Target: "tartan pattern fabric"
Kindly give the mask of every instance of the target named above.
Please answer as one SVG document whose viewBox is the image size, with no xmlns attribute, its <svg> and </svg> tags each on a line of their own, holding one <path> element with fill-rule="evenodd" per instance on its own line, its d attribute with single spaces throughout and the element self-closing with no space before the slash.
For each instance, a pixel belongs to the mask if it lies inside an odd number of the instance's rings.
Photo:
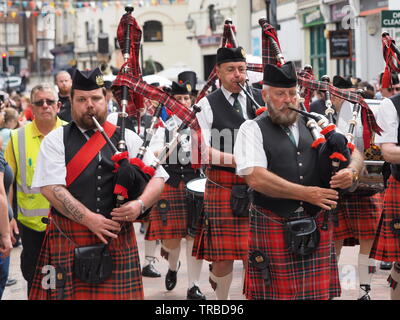
<svg viewBox="0 0 400 320">
<path fill-rule="evenodd" d="M 142 30 L 134 17 L 129 13 L 125 13 L 122 17 L 118 26 L 117 33 L 117 39 L 122 53 L 129 53 L 129 60 L 122 67 L 117 78 L 124 75 L 128 72 L 136 77 L 141 78 L 141 72 L 139 64 L 139 57 L 140 45 L 142 34 Z M 130 115 L 138 113 L 138 109 L 143 108 L 143 96 L 131 91 L 129 95 L 128 103 L 126 112 Z M 122 90 L 116 90 L 113 86 L 113 93 L 120 106 L 121 105 L 122 95 Z M 130 44 L 130 48 L 125 48 L 126 44 L 125 33 L 129 27 Z"/>
<path fill-rule="evenodd" d="M 399 58 L 393 48 L 395 45 L 395 41 L 387 34 L 382 36 L 382 43 L 383 57 L 386 65 L 385 68 L 384 73 L 382 77 L 382 88 L 392 88 L 392 78 L 391 73 L 400 73 L 400 62 Z"/>
<path fill-rule="evenodd" d="M 51 222 L 46 231 L 46 235 L 44 241 L 36 270 L 32 288 L 29 299 L 34 300 L 52 300 L 59 299 L 60 288 L 45 290 L 42 286 L 43 277 L 47 274 L 42 274 L 42 267 L 48 265 L 57 268 L 61 267 L 65 270 L 66 276 L 66 282 L 64 288 L 64 300 L 124 300 L 143 299 L 144 297 L 140 265 L 135 234 L 132 224 L 125 224 L 122 228 L 117 239 L 113 239 L 109 247 L 113 262 L 113 272 L 111 277 L 101 284 L 95 285 L 86 284 L 73 276 L 74 252 L 74 244 L 63 236 L 59 231 L 52 220 L 56 222 L 59 228 L 74 242 L 79 246 L 86 246 L 100 243 L 100 240 L 89 229 L 62 216 L 58 215 L 51 215 Z"/>
<path fill-rule="evenodd" d="M 311 90 L 329 91 L 333 95 L 339 97 L 348 101 L 354 104 L 356 103 L 360 104 L 361 108 L 361 115 L 363 130 L 364 148 L 366 149 L 370 148 L 372 132 L 379 134 L 382 132 L 381 128 L 377 124 L 374 116 L 372 111 L 368 105 L 362 97 L 356 93 L 349 91 L 342 90 L 328 83 L 321 81 L 310 79 L 300 76 L 298 76 L 298 84 L 302 87 L 307 88 Z"/>
<path fill-rule="evenodd" d="M 338 217 L 339 225 L 334 230 L 334 240 L 340 240 L 348 238 L 357 238 L 358 240 L 367 239 L 374 239 L 382 211 L 383 205 L 383 193 L 378 193 L 372 196 L 360 196 L 356 194 L 348 195 L 344 195 L 340 201 L 338 207 Z"/>
<path fill-rule="evenodd" d="M 258 250 L 266 254 L 270 262 L 271 285 L 267 286 L 260 273 L 251 263 L 247 263 L 244 291 L 247 299 L 256 300 L 264 299 L 279 300 L 327 300 L 341 295 L 337 262 L 333 240 L 333 229 L 331 224 L 327 231 L 320 230 L 320 243 L 318 249 L 311 256 L 301 257 L 289 253 L 284 240 L 284 231 L 282 225 L 270 219 L 280 222 L 285 221 L 269 210 L 257 207 L 258 212 L 251 208 L 250 219 L 249 246 L 249 255 L 253 250 Z M 316 219 L 319 229 L 323 223 L 323 213 Z"/>
<path fill-rule="evenodd" d="M 396 261 L 400 261 L 400 237 L 395 235 L 392 233 L 390 224 L 393 218 L 400 218 L 400 183 L 391 176 L 388 182 L 388 187 L 385 191 L 383 205 L 383 210 L 373 245 L 371 250 L 370 257 L 378 260 L 390 262 Z"/>
<path fill-rule="evenodd" d="M 237 217 L 233 216 L 230 204 L 231 189 L 233 185 L 240 184 L 245 184 L 244 180 L 233 173 L 212 169 L 207 169 L 206 174 L 208 179 L 206 183 L 204 198 L 204 210 L 201 222 L 201 226 L 196 235 L 192 255 L 199 259 L 204 259 L 208 261 L 247 260 L 247 248 L 249 220 L 248 217 Z M 210 179 L 225 188 L 221 188 L 208 180 Z"/>
<path fill-rule="evenodd" d="M 266 20 L 261 20 L 259 21 L 261 28 L 262 32 L 261 36 L 262 40 L 262 57 L 263 65 L 270 64 L 274 64 L 279 65 L 276 57 L 278 53 L 273 46 L 271 39 L 276 43 L 281 52 L 281 48 L 280 43 L 276 31 L 272 25 L 268 24 Z"/>
<path fill-rule="evenodd" d="M 167 184 L 165 184 L 164 190 L 161 195 L 159 201 L 168 201 L 169 205 L 169 209 L 166 213 L 160 212 L 157 205 L 154 206 L 149 217 L 149 224 L 145 238 L 146 240 L 169 239 L 179 239 L 184 238 L 187 234 L 187 215 L 188 215 L 185 196 L 185 184 L 182 180 L 177 189 Z M 164 216 L 165 222 L 162 221 Z"/>
<path fill-rule="evenodd" d="M 320 81 L 314 80 L 312 76 L 306 76 L 303 74 L 298 75 L 298 83 L 306 92 L 309 97 L 311 92 L 315 90 L 325 91 L 329 90 L 330 93 L 353 103 L 359 103 L 361 106 L 361 116 L 364 130 L 363 135 L 365 149 L 369 148 L 372 134 L 372 131 L 380 134 L 381 130 L 377 124 L 374 115 L 362 97 L 353 92 L 342 90 L 324 82 Z M 271 37 L 276 43 L 280 49 L 280 44 L 275 29 L 270 25 L 264 21 L 265 22 L 260 22 L 262 29 L 262 54 L 263 64 L 277 64 L 276 54 L 277 54 L 272 44 Z"/>
<path fill-rule="evenodd" d="M 192 129 L 192 150 L 197 150 L 197 152 L 192 152 L 192 157 L 191 162 L 194 167 L 198 167 L 198 164 L 201 163 L 202 159 L 206 159 L 205 153 L 206 153 L 200 127 L 194 112 L 185 107 L 174 98 L 172 96 L 158 88 L 149 85 L 140 78 L 130 74 L 122 74 L 120 73 L 114 81 L 113 84 L 114 92 L 122 91 L 122 86 L 128 86 L 129 90 L 145 97 L 151 100 L 155 100 L 162 104 L 185 123 L 189 127 Z"/>
</svg>

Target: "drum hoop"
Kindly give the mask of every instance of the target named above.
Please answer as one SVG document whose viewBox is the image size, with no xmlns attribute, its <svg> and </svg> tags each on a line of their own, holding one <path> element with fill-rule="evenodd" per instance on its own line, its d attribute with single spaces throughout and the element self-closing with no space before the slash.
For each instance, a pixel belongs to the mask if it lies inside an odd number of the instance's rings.
<svg viewBox="0 0 400 320">
<path fill-rule="evenodd" d="M 185 188 L 189 194 L 190 193 L 199 196 L 203 196 L 205 191 L 205 189 L 204 187 L 204 191 L 195 190 L 190 188 L 189 185 L 194 182 L 200 180 L 207 180 L 207 178 L 196 178 L 187 182 Z"/>
</svg>

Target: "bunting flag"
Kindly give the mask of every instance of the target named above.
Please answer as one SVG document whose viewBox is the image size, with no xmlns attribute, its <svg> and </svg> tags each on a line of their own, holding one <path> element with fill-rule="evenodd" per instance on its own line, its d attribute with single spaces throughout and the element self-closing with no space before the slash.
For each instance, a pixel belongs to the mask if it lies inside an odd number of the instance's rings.
<svg viewBox="0 0 400 320">
<path fill-rule="evenodd" d="M 3 2 L 7 8 L 0 10 L 1 16 L 9 16 L 13 18 L 17 16 L 25 16 L 28 18 L 32 15 L 36 17 L 40 15 L 46 16 L 49 13 L 56 14 L 57 16 L 61 16 L 63 12 L 67 12 L 71 14 L 76 14 L 77 9 L 89 9 L 95 12 L 99 9 L 103 10 L 112 5 L 119 9 L 124 6 L 131 5 L 135 7 L 145 7 L 165 5 L 176 5 L 187 4 L 189 0 L 139 0 L 131 1 L 127 0 L 121 1 L 75 1 L 72 3 L 61 0 L 49 1 L 32 1 L 16 0 L 10 1 L 11 0 Z"/>
<path fill-rule="evenodd" d="M 391 73 L 400 73 L 400 62 L 399 58 L 394 50 L 395 42 L 386 32 L 382 36 L 382 41 L 383 57 L 386 65 L 382 79 L 382 88 L 392 88 L 392 78 Z"/>
</svg>

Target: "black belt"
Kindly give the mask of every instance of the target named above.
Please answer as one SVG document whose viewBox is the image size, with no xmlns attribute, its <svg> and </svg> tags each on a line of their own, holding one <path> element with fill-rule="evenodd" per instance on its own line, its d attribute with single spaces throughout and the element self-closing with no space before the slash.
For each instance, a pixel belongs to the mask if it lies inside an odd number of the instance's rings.
<svg viewBox="0 0 400 320">
<path fill-rule="evenodd" d="M 211 165 L 210 170 L 220 170 L 236 174 L 236 168 L 229 167 L 217 166 L 212 166 Z"/>
</svg>

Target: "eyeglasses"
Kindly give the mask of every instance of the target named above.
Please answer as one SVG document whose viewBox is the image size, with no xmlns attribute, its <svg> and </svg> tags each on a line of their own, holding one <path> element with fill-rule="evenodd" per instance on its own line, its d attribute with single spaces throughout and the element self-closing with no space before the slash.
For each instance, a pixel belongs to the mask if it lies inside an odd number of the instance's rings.
<svg viewBox="0 0 400 320">
<path fill-rule="evenodd" d="M 48 106 L 55 104 L 53 103 L 57 102 L 55 100 L 47 99 L 42 99 L 34 102 L 32 102 L 34 106 L 40 107 L 44 105 L 45 102 Z"/>
<path fill-rule="evenodd" d="M 389 91 L 387 92 L 392 92 L 393 90 L 397 92 L 400 92 L 400 87 L 396 87 L 394 88 L 390 88 L 386 89 Z"/>
</svg>

